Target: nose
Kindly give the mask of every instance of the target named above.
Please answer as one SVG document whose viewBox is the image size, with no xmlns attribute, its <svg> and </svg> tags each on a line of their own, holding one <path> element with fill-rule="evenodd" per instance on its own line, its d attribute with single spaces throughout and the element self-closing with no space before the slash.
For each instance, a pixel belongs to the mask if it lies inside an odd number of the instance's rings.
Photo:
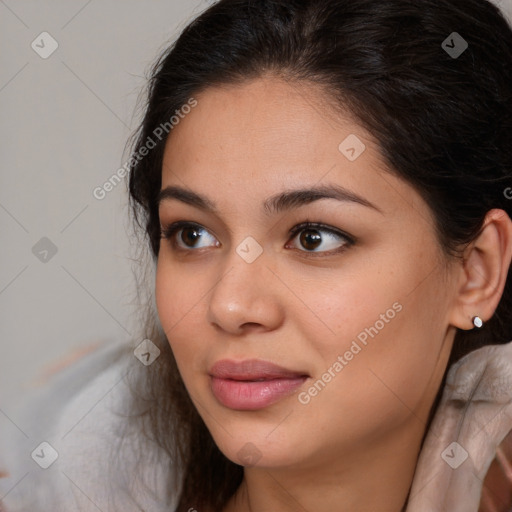
<svg viewBox="0 0 512 512">
<path fill-rule="evenodd" d="M 284 316 L 284 309 L 279 294 L 280 282 L 268 267 L 263 254 L 255 262 L 247 263 L 234 251 L 224 268 L 225 271 L 215 286 L 210 296 L 208 311 L 208 321 L 217 328 L 227 333 L 238 335 L 248 331 L 270 331 L 277 328 L 282 324 Z"/>
</svg>

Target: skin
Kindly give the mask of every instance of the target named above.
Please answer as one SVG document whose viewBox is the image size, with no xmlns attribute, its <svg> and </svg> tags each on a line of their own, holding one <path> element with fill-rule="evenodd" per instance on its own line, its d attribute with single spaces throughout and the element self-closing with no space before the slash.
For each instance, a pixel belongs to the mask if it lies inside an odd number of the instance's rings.
<svg viewBox="0 0 512 512">
<path fill-rule="evenodd" d="M 160 321 L 168 338 L 188 392 L 221 451 L 232 461 L 243 465 L 239 452 L 249 442 L 259 450 L 254 465 L 245 467 L 244 481 L 224 511 L 401 511 L 406 500 L 430 410 L 444 374 L 456 330 L 473 328 L 471 318 L 477 314 L 485 321 L 491 317 L 501 297 L 512 252 L 511 220 L 499 209 L 489 213 L 482 236 L 467 250 L 465 263 L 445 258 L 438 243 L 429 207 L 410 185 L 389 173 L 371 136 L 348 115 L 342 115 L 326 104 L 324 92 L 315 84 L 292 84 L 269 75 L 234 86 L 210 88 L 197 95 L 198 105 L 172 130 L 165 149 L 161 187 L 180 186 L 205 196 L 218 205 L 216 215 L 175 199 L 162 200 L 159 210 L 161 225 L 185 220 L 202 226 L 194 243 L 190 228 L 162 241 L 156 273 L 156 301 Z M 211 391 L 208 370 L 214 362 L 225 358 L 237 360 L 258 358 L 311 375 L 296 393 L 258 411 L 232 410 L 220 404 Z M 323 199 L 272 215 L 263 213 L 262 202 L 281 191 L 327 184 L 341 185 L 374 204 L 378 210 L 353 202 Z M 376 323 L 396 302 L 403 308 L 352 358 L 308 404 L 299 403 L 298 394 L 307 390 L 348 350 L 358 334 Z M 313 231 L 323 242 L 309 246 L 303 231 L 291 237 L 288 230 L 304 221 L 319 222 L 343 231 L 357 239 L 352 246 L 324 229 Z M 356 134 L 367 149 L 352 163 L 337 148 L 349 134 Z M 235 250 L 250 235 L 262 246 L 263 254 L 248 264 Z"/>
</svg>

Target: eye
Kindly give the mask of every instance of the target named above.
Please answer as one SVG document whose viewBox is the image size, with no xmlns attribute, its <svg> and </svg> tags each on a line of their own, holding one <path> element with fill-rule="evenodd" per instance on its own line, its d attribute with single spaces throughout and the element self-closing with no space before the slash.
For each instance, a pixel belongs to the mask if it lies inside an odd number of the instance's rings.
<svg viewBox="0 0 512 512">
<path fill-rule="evenodd" d="M 351 236 L 335 228 L 318 223 L 306 222 L 296 226 L 290 230 L 290 236 L 295 237 L 300 234 L 298 239 L 300 243 L 306 250 L 300 252 L 313 253 L 337 253 L 342 251 L 356 242 Z M 178 250 L 189 251 L 211 246 L 219 247 L 220 243 L 203 227 L 194 223 L 184 221 L 180 221 L 161 227 L 161 238 L 169 240 L 174 248 Z M 205 245 L 197 245 L 198 241 L 201 242 L 201 239 L 205 240 Z M 208 239 L 213 240 L 213 243 L 208 244 Z M 317 250 L 320 246 L 324 250 Z"/>
<path fill-rule="evenodd" d="M 206 247 L 209 245 L 199 246 L 195 244 L 202 239 L 215 239 L 209 232 L 199 225 L 193 223 L 180 221 L 161 228 L 161 238 L 171 241 L 172 245 L 178 249 L 185 250 L 196 249 Z M 214 242 L 213 246 L 220 246 L 219 242 Z M 175 236 L 178 232 L 180 232 L 180 236 L 176 237 Z"/>
<path fill-rule="evenodd" d="M 306 222 L 296 226 L 290 230 L 290 235 L 294 237 L 299 234 L 298 241 L 306 250 L 301 252 L 313 253 L 317 252 L 324 253 L 337 253 L 342 251 L 356 242 L 353 238 L 337 229 L 318 223 Z M 323 250 L 316 251 L 321 247 Z M 321 235 L 325 233 L 328 235 Z M 342 243 L 340 244 L 340 239 Z"/>
</svg>

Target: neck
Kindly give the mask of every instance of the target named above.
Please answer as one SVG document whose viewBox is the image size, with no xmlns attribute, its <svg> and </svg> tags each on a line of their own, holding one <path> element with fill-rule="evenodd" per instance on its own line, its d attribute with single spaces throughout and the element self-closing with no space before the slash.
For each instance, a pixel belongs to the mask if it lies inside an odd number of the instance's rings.
<svg viewBox="0 0 512 512">
<path fill-rule="evenodd" d="M 407 424 L 393 432 L 393 438 L 387 439 L 380 438 L 377 443 L 367 443 L 350 452 L 332 449 L 328 452 L 320 455 L 317 460 L 301 467 L 293 467 L 265 468 L 253 467 L 245 469 L 243 482 L 223 512 L 268 512 L 269 510 L 283 512 L 302 511 L 329 512 L 333 510 L 348 512 L 372 510 L 374 512 L 401 512 L 405 509 L 425 428 L 425 424 L 412 415 Z"/>
</svg>

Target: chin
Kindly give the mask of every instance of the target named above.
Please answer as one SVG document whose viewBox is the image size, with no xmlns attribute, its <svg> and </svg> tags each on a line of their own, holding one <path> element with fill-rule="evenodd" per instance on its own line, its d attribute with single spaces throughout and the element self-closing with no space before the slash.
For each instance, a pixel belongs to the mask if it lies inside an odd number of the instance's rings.
<svg viewBox="0 0 512 512">
<path fill-rule="evenodd" d="M 268 426 L 262 427 L 260 431 L 254 427 L 250 430 L 254 433 L 247 435 L 247 429 L 240 427 L 237 431 L 229 430 L 229 434 L 217 425 L 214 432 L 210 431 L 216 444 L 220 450 L 228 459 L 237 464 L 247 467 L 276 468 L 288 466 L 299 462 L 300 454 L 297 448 L 296 444 L 290 442 L 290 438 L 284 430 L 277 436 L 273 439 L 269 439 L 269 434 L 272 430 Z"/>
</svg>

